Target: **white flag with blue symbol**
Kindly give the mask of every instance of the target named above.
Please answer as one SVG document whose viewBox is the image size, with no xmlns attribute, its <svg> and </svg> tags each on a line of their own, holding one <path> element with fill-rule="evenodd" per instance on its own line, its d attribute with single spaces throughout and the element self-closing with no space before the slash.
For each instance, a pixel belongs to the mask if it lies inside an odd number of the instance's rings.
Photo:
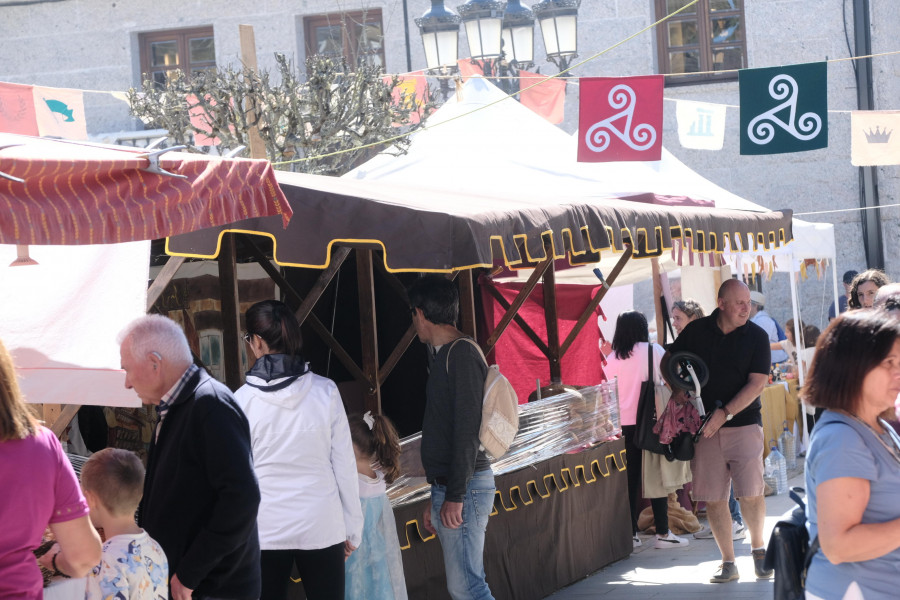
<svg viewBox="0 0 900 600">
<path fill-rule="evenodd" d="M 725 105 L 707 103 L 683 100 L 676 100 L 676 113 L 680 143 L 684 148 L 704 150 L 719 150 L 723 149 L 726 117 L 726 109 Z"/>
</svg>

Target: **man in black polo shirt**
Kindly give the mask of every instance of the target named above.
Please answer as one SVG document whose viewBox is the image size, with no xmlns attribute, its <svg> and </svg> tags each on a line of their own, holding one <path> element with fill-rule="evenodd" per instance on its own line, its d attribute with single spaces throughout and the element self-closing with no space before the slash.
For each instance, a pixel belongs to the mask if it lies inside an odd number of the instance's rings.
<svg viewBox="0 0 900 600">
<path fill-rule="evenodd" d="M 766 384 L 770 367 L 770 342 L 765 331 L 750 320 L 750 289 L 740 280 L 732 279 L 722 284 L 718 293 L 717 308 L 711 315 L 689 323 L 670 347 L 661 364 L 664 374 L 670 355 L 686 350 L 701 356 L 709 370 L 709 380 L 702 390 L 704 408 L 709 417 L 700 440 L 696 445 L 692 463 L 694 500 L 706 502 L 710 526 L 722 556 L 723 563 L 711 579 L 714 584 L 739 579 L 735 559 L 728 499 L 732 483 L 750 534 L 755 571 L 758 578 L 770 578 L 773 572 L 763 569 L 765 553 L 763 535 L 765 512 L 763 473 L 764 440 L 759 396 Z M 686 399 L 684 392 L 677 392 L 672 399 L 681 402 Z"/>
</svg>

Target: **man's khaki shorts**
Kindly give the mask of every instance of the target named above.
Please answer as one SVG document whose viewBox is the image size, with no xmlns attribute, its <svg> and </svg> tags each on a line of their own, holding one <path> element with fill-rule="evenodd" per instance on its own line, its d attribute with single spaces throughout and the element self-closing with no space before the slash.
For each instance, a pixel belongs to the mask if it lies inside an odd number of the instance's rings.
<svg viewBox="0 0 900 600">
<path fill-rule="evenodd" d="M 695 454 L 690 466 L 693 474 L 692 496 L 695 501 L 728 501 L 730 493 L 730 488 L 733 482 L 735 498 L 760 496 L 764 496 L 763 467 L 763 427 L 756 425 L 737 427 L 723 427 L 711 438 L 701 438 L 695 445 Z"/>
</svg>

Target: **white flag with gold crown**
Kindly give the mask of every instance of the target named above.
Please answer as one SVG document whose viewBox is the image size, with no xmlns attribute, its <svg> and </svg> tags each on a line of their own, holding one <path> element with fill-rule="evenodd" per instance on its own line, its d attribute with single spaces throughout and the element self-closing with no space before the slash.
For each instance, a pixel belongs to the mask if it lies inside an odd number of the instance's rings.
<svg viewBox="0 0 900 600">
<path fill-rule="evenodd" d="M 852 111 L 851 116 L 851 163 L 855 166 L 871 166 L 900 164 L 900 111 Z"/>
</svg>

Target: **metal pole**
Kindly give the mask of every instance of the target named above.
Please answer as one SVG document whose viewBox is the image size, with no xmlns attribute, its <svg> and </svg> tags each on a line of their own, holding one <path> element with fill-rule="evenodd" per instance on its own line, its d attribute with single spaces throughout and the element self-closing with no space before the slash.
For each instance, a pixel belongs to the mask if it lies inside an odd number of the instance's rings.
<svg viewBox="0 0 900 600">
<path fill-rule="evenodd" d="M 412 72 L 411 57 L 410 32 L 407 0 L 403 0 L 402 2 L 404 26 L 404 32 L 407 68 L 407 72 Z"/>
<path fill-rule="evenodd" d="M 867 267 L 884 269 L 884 256 L 880 209 L 876 208 L 872 210 L 864 210 L 861 222 Z M 854 52 L 856 56 L 871 55 L 871 30 L 869 0 L 853 0 L 854 28 Z M 856 60 L 856 81 L 858 105 L 859 110 L 874 110 L 873 83 L 871 58 Z M 877 173 L 874 167 L 859 167 L 860 189 L 860 207 L 865 208 L 879 207 Z"/>
</svg>

